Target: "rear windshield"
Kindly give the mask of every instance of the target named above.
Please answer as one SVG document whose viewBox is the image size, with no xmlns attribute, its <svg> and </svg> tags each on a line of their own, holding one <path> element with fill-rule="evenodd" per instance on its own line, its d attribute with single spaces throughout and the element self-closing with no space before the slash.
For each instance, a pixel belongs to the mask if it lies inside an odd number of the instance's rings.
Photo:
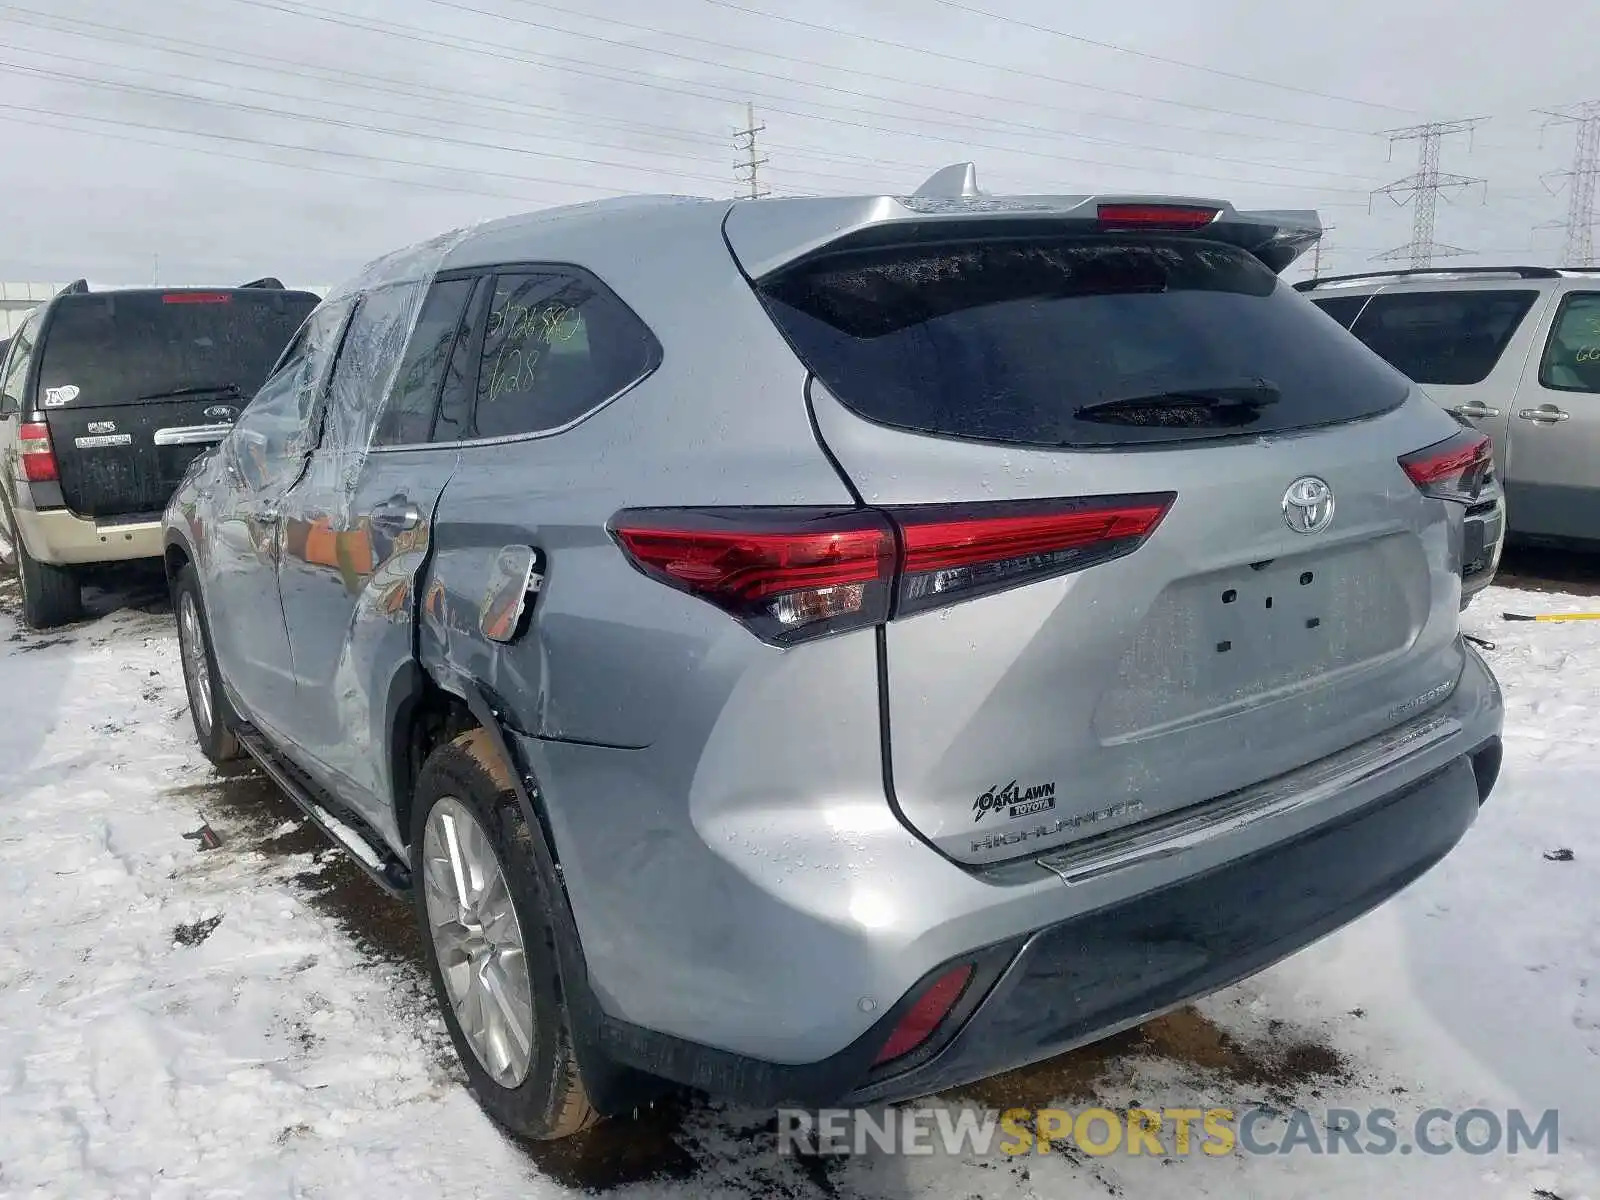
<svg viewBox="0 0 1600 1200">
<path fill-rule="evenodd" d="M 256 291 L 110 293 L 62 297 L 51 314 L 44 338 L 39 378 L 40 396 L 52 388 L 77 388 L 70 402 L 81 407 L 160 397 L 184 390 L 237 388 L 242 397 L 252 396 L 294 333 L 318 302 L 313 294 L 264 290 Z"/>
<path fill-rule="evenodd" d="M 1471 385 L 1481 382 L 1492 372 L 1539 293 L 1531 290 L 1457 290 L 1433 292 L 1395 292 L 1376 295 L 1361 310 L 1351 329 L 1354 335 L 1415 382 L 1425 385 Z"/>
<path fill-rule="evenodd" d="M 1104 446 L 1159 443 L 1284 431 L 1372 416 L 1403 404 L 1409 384 L 1244 250 L 1199 240 L 1081 236 L 1056 239 L 983 239 L 838 252 L 807 261 L 757 284 L 769 312 L 807 367 L 849 408 L 879 423 L 945 436 L 1049 446 Z"/>
</svg>

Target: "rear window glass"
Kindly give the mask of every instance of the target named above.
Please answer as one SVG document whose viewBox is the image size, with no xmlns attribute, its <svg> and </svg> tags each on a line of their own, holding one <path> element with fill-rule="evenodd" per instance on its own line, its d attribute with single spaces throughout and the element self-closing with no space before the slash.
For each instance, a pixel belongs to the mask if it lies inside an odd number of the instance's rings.
<svg viewBox="0 0 1600 1200">
<path fill-rule="evenodd" d="M 1367 304 L 1350 331 L 1414 382 L 1425 385 L 1469 385 L 1481 382 L 1492 372 L 1539 293 L 1526 290 L 1460 290 L 1378 294 Z"/>
<path fill-rule="evenodd" d="M 54 387 L 76 387 L 75 404 L 85 406 L 119 403 L 191 389 L 223 389 L 233 384 L 245 398 L 257 390 L 298 328 L 318 302 L 311 294 L 254 290 L 208 293 L 110 293 L 63 297 L 53 310 L 43 340 L 39 391 Z"/>
<path fill-rule="evenodd" d="M 1159 443 L 1289 430 L 1371 416 L 1402 404 L 1409 389 L 1404 380 L 1243 250 L 1194 239 L 1142 239 L 1084 236 L 1055 239 L 986 239 L 837 252 L 797 265 L 757 284 L 770 313 L 810 370 L 847 406 L 876 422 L 939 435 L 1034 445 L 1095 446 Z"/>
<path fill-rule="evenodd" d="M 1348 329 L 1368 300 L 1368 295 L 1325 298 L 1312 298 L 1312 303 Z"/>
</svg>

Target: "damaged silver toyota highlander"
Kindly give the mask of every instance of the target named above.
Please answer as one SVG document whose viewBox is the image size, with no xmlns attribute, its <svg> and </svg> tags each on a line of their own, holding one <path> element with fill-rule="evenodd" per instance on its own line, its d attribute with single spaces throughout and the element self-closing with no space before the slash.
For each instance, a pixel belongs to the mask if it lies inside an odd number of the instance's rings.
<svg viewBox="0 0 1600 1200">
<path fill-rule="evenodd" d="M 1222 201 L 1106 195 L 992 197 L 959 165 L 911 195 L 753 201 L 633 198 L 489 222 L 385 259 L 322 302 L 220 447 L 194 464 L 165 515 L 165 547 L 197 736 L 213 760 L 249 753 L 388 890 L 412 897 L 441 1007 L 475 1094 L 494 1119 L 523 1137 L 562 1137 L 672 1081 L 750 1103 L 876 1101 L 923 1095 L 1060 1053 L 1249 976 L 1387 900 L 1445 856 L 1471 825 L 1499 773 L 1502 705 L 1495 679 L 1459 632 L 1464 518 L 1485 485 L 1490 448 L 1278 277 L 1321 233 L 1315 213 L 1241 211 Z"/>
</svg>

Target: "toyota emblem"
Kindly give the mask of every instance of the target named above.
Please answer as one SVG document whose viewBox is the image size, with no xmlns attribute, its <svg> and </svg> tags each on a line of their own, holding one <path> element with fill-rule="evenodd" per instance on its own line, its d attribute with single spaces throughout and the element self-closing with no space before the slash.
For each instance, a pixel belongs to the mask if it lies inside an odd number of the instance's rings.
<svg viewBox="0 0 1600 1200">
<path fill-rule="evenodd" d="M 1331 524 L 1335 509 L 1335 499 L 1331 488 L 1323 479 L 1308 476 L 1297 479 L 1289 486 L 1282 500 L 1282 510 L 1285 522 L 1296 532 L 1310 534 L 1321 532 Z"/>
</svg>

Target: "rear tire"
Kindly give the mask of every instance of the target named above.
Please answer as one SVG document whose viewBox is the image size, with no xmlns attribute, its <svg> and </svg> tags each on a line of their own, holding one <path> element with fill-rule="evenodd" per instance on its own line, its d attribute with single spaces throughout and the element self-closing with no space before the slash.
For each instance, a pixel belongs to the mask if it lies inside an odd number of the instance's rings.
<svg viewBox="0 0 1600 1200">
<path fill-rule="evenodd" d="M 179 645 L 190 712 L 198 744 L 208 759 L 218 765 L 239 759 L 243 752 L 234 731 L 238 720 L 222 689 L 197 576 L 192 565 L 184 565 L 173 584 L 173 606 L 178 624 Z"/>
<path fill-rule="evenodd" d="M 14 548 L 22 600 L 22 615 L 25 625 L 37 630 L 51 629 L 72 622 L 82 617 L 81 588 L 77 578 L 66 569 L 37 561 L 28 551 L 24 542 L 18 536 Z"/>
<path fill-rule="evenodd" d="M 476 729 L 433 751 L 419 773 L 410 831 L 414 901 L 430 976 L 445 1022 L 477 1102 L 494 1121 L 516 1137 L 551 1141 L 581 1132 L 601 1119 L 583 1083 L 558 963 L 558 927 L 550 898 L 542 887 L 536 849 L 509 776 L 483 729 Z M 463 898 L 457 879 L 468 879 Z"/>
</svg>

